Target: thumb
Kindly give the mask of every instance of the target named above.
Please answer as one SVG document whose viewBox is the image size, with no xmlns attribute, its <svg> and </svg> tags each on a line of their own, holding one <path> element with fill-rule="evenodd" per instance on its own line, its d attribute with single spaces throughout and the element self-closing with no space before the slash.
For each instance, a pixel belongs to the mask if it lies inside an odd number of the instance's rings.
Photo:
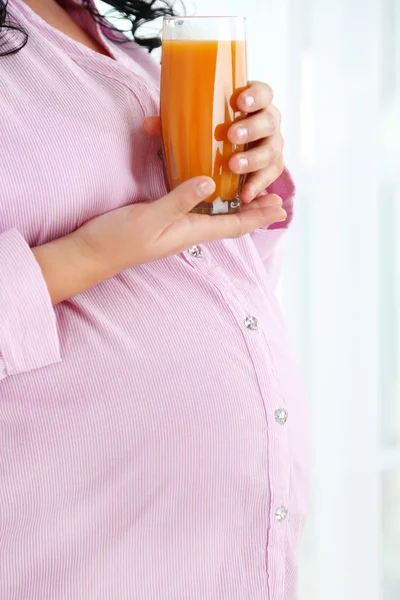
<svg viewBox="0 0 400 600">
<path fill-rule="evenodd" d="M 164 226 L 177 220 L 188 214 L 195 206 L 212 195 L 215 190 L 215 183 L 210 177 L 195 177 L 178 186 L 172 191 L 158 201 L 154 202 L 153 205 Z"/>
<path fill-rule="evenodd" d="M 150 136 L 153 137 L 161 137 L 161 121 L 160 116 L 153 116 L 145 119 L 143 126 L 144 131 Z"/>
</svg>

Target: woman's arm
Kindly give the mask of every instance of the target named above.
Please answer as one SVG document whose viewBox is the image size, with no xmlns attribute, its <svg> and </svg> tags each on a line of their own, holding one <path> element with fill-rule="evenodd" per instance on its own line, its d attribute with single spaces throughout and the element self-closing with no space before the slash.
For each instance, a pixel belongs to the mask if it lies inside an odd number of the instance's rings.
<svg viewBox="0 0 400 600">
<path fill-rule="evenodd" d="M 93 219 L 72 234 L 32 249 L 16 229 L 0 233 L 0 379 L 61 361 L 55 315 L 52 305 L 67 299 L 131 267 L 176 254 L 196 244 L 231 237 L 238 237 L 258 228 L 286 218 L 280 198 L 274 195 L 266 196 L 259 207 L 246 207 L 243 213 L 210 217 L 190 213 L 193 207 L 214 192 L 215 184 L 210 178 L 198 177 L 186 182 L 164 197 L 156 201 L 125 206 Z"/>
<path fill-rule="evenodd" d="M 57 304 L 86 290 L 107 279 L 113 275 L 110 271 L 105 261 L 95 259 L 94 253 L 90 252 L 79 231 L 62 238 L 32 249 L 33 254 L 40 267 L 43 276 L 53 305 Z"/>
</svg>

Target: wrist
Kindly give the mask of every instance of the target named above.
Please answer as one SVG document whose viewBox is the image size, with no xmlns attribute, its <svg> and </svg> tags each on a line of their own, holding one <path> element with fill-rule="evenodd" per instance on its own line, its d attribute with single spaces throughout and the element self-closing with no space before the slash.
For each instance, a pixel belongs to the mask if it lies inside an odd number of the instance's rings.
<svg viewBox="0 0 400 600">
<path fill-rule="evenodd" d="M 57 304 L 90 288 L 113 275 L 109 272 L 105 263 L 101 261 L 86 242 L 78 231 L 63 237 L 32 249 L 34 255 L 41 269 L 49 291 L 53 304 Z"/>
<path fill-rule="evenodd" d="M 84 266 L 84 270 L 90 273 L 93 279 L 98 283 L 107 279 L 117 274 L 121 269 L 111 260 L 113 253 L 105 248 L 103 244 L 98 244 L 97 236 L 93 236 L 86 225 L 85 225 L 68 236 L 72 248 L 72 252 L 76 258 L 76 260 L 79 264 Z"/>
</svg>

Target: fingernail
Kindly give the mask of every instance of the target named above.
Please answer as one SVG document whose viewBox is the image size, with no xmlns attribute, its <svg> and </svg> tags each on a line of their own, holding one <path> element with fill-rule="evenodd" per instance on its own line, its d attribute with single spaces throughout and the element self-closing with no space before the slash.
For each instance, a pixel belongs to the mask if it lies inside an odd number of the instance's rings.
<svg viewBox="0 0 400 600">
<path fill-rule="evenodd" d="M 204 180 L 197 184 L 196 189 L 196 191 L 199 197 L 203 199 L 206 198 L 212 194 L 215 189 L 215 185 L 213 181 L 208 179 L 209 180 Z"/>
<path fill-rule="evenodd" d="M 255 103 L 255 100 L 253 96 L 246 96 L 245 101 L 247 108 L 252 108 Z"/>
<path fill-rule="evenodd" d="M 239 127 L 236 131 L 237 138 L 239 142 L 245 142 L 248 136 L 248 132 L 247 128 L 243 127 Z"/>
<path fill-rule="evenodd" d="M 239 171 L 242 172 L 246 171 L 246 170 L 248 167 L 249 163 L 247 159 L 242 157 L 243 158 L 240 158 L 238 162 L 239 164 Z"/>
</svg>

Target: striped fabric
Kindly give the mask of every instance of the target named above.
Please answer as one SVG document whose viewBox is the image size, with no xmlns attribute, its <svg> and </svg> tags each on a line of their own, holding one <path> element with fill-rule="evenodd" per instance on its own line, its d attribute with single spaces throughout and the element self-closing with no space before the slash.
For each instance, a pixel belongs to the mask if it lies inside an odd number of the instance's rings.
<svg viewBox="0 0 400 600">
<path fill-rule="evenodd" d="M 308 419 L 302 380 L 273 290 L 280 268 L 280 240 L 289 224 L 274 230 L 261 230 L 237 240 L 220 241 L 130 270 L 52 308 L 42 274 L 29 248 L 70 233 L 91 217 L 129 203 L 162 196 L 165 190 L 158 141 L 146 137 L 141 127 L 144 117 L 158 113 L 158 65 L 134 43 L 122 47 L 108 40 L 78 4 L 67 5 L 73 16 L 106 46 L 113 58 L 100 55 L 51 28 L 19 0 L 10 0 L 10 10 L 30 34 L 27 48 L 0 61 L 0 599 L 9 600 L 297 600 L 297 551 L 308 503 Z M 291 214 L 292 183 L 286 172 L 274 186 Z"/>
</svg>

